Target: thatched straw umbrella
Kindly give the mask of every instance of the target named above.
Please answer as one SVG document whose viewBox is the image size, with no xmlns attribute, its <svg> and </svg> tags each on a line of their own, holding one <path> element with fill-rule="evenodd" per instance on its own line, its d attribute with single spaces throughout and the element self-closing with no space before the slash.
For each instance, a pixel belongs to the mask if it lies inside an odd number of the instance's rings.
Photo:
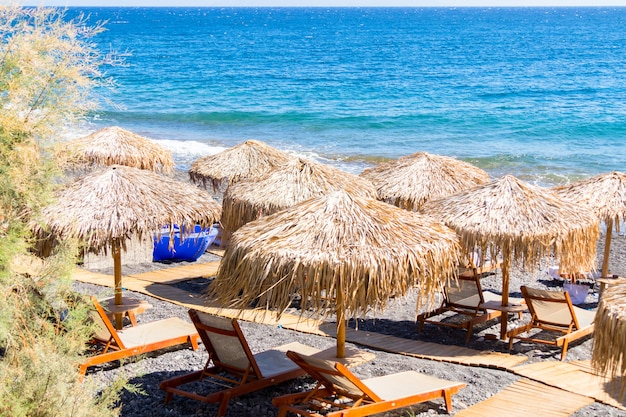
<svg viewBox="0 0 626 417">
<path fill-rule="evenodd" d="M 292 158 L 291 160 L 272 169 L 261 177 L 242 180 L 229 186 L 225 192 L 222 205 L 223 213 L 221 222 L 225 235 L 229 235 L 243 225 L 262 216 L 271 214 L 294 205 L 302 201 L 343 189 L 352 194 L 372 198 L 376 198 L 376 192 L 372 184 L 367 180 L 327 165 L 299 158 Z"/>
<path fill-rule="evenodd" d="M 122 165 L 169 174 L 173 172 L 175 166 L 171 152 L 167 149 L 151 140 L 116 126 L 103 128 L 85 137 L 64 143 L 59 150 L 59 157 L 72 167 L 85 168 L 92 166 L 101 166 Z"/>
<path fill-rule="evenodd" d="M 377 187 L 378 199 L 407 210 L 418 211 L 426 201 L 444 197 L 489 182 L 489 175 L 485 171 L 471 164 L 450 157 L 431 154 L 424 152 L 419 152 L 414 154 L 381 164 L 375 167 L 364 170 L 360 175 L 370 180 Z"/>
<path fill-rule="evenodd" d="M 291 157 L 287 154 L 260 141 L 254 140 L 249 140 L 216 154 L 203 157 L 195 161 L 191 166 L 189 171 L 190 179 L 194 182 L 205 186 L 210 181 L 214 190 L 218 190 L 226 180 L 231 183 L 247 178 L 258 177 L 277 165 L 287 162 Z"/>
<path fill-rule="evenodd" d="M 460 248 L 456 233 L 430 217 L 400 209 L 374 199 L 364 199 L 350 194 L 342 190 L 320 197 L 307 200 L 292 207 L 249 223 L 235 232 L 222 260 L 217 276 L 211 286 L 211 296 L 226 306 L 244 309 L 254 303 L 259 308 L 267 309 L 276 308 L 279 315 L 291 304 L 294 293 L 300 293 L 302 313 L 311 309 L 313 315 L 320 317 L 333 313 L 325 307 L 333 298 L 336 304 L 337 334 L 337 357 L 345 357 L 345 319 L 370 311 L 384 309 L 389 298 L 406 294 L 407 290 L 418 286 L 422 296 L 430 296 L 441 289 L 458 266 Z"/>
<path fill-rule="evenodd" d="M 152 172 L 129 167 L 116 165 L 88 175 L 70 184 L 57 195 L 57 202 L 43 209 L 41 225 L 35 227 L 37 234 L 59 239 L 68 238 L 78 238 L 92 252 L 106 251 L 110 246 L 114 262 L 115 292 L 115 304 L 122 304 L 121 267 L 121 249 L 125 249 L 125 242 L 133 235 L 153 234 L 168 224 L 173 233 L 173 225 L 191 225 L 200 224 L 207 227 L 219 220 L 221 208 L 207 192 L 187 183 L 181 182 Z"/>
<path fill-rule="evenodd" d="M 619 279 L 603 292 L 595 318 L 595 327 L 592 352 L 592 366 L 603 375 L 610 375 L 618 384 L 619 395 L 620 401 L 626 394 L 626 279 Z"/>
<path fill-rule="evenodd" d="M 488 249 L 493 260 L 498 254 L 502 254 L 502 306 L 508 306 L 509 274 L 512 262 L 519 262 L 525 264 L 537 264 L 543 258 L 552 254 L 559 258 L 561 266 L 565 269 L 575 271 L 588 271 L 595 265 L 596 244 L 599 234 L 599 222 L 590 211 L 564 204 L 550 190 L 530 185 L 510 175 L 505 176 L 486 184 L 440 199 L 431 201 L 425 204 L 422 211 L 433 216 L 458 232 L 463 248 L 470 253 L 476 249 L 485 253 Z"/>
<path fill-rule="evenodd" d="M 620 228 L 620 223 L 626 220 L 626 174 L 618 172 L 602 174 L 552 189 L 561 197 L 564 203 L 574 206 L 584 205 L 590 208 L 606 225 L 606 232 L 602 272 L 602 277 L 608 276 L 610 246 L 613 226 L 619 234 Z"/>
</svg>

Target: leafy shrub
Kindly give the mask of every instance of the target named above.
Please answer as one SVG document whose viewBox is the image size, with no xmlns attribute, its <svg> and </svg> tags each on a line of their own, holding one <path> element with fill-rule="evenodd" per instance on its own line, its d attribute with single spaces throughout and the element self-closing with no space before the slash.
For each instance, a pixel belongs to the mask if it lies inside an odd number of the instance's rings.
<svg viewBox="0 0 626 417">
<path fill-rule="evenodd" d="M 119 414 L 116 404 L 123 380 L 102 391 L 89 383 L 79 384 L 77 364 L 91 332 L 87 319 L 87 305 L 72 291 L 68 273 L 75 261 L 70 254 L 78 253 L 73 242 L 65 242 L 57 248 L 57 253 L 44 262 L 28 254 L 32 243 L 29 225 L 41 207 L 51 201 L 54 188 L 61 176 L 51 151 L 55 132 L 70 123 L 78 121 L 89 111 L 97 107 L 91 89 L 108 82 L 100 71 L 101 59 L 90 39 L 102 30 L 102 25 L 88 26 L 84 17 L 68 20 L 62 11 L 52 8 L 24 8 L 17 5 L 0 6 L 0 295 L 2 302 L 0 313 L 0 416 L 114 416 Z"/>
</svg>

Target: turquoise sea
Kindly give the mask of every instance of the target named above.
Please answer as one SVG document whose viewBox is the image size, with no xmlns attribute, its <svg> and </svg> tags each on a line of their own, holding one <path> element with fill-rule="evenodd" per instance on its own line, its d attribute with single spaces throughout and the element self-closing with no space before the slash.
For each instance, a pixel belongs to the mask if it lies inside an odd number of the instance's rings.
<svg viewBox="0 0 626 417">
<path fill-rule="evenodd" d="M 74 135 L 85 134 L 104 126 L 117 125 L 157 140 L 172 149 L 180 169 L 187 169 L 191 161 L 254 137 L 273 146 L 332 164 L 354 173 L 383 160 L 422 151 L 457 157 L 482 167 L 495 177 L 508 173 L 542 185 L 558 184 L 603 172 L 626 168 L 626 8 L 69 8 L 68 16 L 84 11 L 92 22 L 106 20 L 106 30 L 95 39 L 103 54 L 123 56 L 126 65 L 104 68 L 117 82 L 116 90 L 99 92 L 115 104 L 107 104 Z"/>
</svg>

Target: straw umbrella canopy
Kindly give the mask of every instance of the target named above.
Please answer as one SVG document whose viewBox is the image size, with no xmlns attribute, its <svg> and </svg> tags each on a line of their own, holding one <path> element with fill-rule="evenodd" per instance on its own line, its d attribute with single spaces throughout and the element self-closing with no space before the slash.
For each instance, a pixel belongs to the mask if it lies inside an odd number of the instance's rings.
<svg viewBox="0 0 626 417">
<path fill-rule="evenodd" d="M 604 221 L 606 225 L 606 232 L 602 271 L 602 277 L 608 276 L 610 246 L 613 226 L 619 234 L 620 228 L 620 223 L 626 220 L 626 174 L 619 172 L 611 172 L 602 174 L 566 185 L 552 188 L 562 199 L 564 203 L 577 206 L 581 204 L 590 208 L 600 220 Z"/>
<path fill-rule="evenodd" d="M 613 378 L 617 378 L 619 386 L 619 398 L 623 399 L 626 394 L 626 290 L 626 280 L 622 279 L 610 285 L 603 293 L 595 317 L 595 328 L 592 352 L 592 366 L 603 375 L 609 375 Z"/>
<path fill-rule="evenodd" d="M 193 163 L 189 170 L 190 179 L 196 183 L 206 186 L 207 182 L 211 182 L 214 190 L 218 190 L 227 179 L 230 184 L 245 178 L 257 177 L 263 174 L 273 167 L 289 161 L 291 156 L 260 141 L 254 140 L 249 140 L 216 154 L 200 158 Z"/>
<path fill-rule="evenodd" d="M 216 278 L 210 288 L 210 295 L 223 305 L 244 310 L 254 302 L 258 308 L 270 309 L 276 308 L 279 316 L 291 304 L 293 293 L 300 293 L 302 314 L 310 309 L 312 315 L 323 317 L 333 312 L 327 308 L 328 300 L 334 298 L 336 304 L 337 334 L 337 357 L 345 357 L 345 319 L 363 314 L 367 311 L 384 309 L 389 298 L 406 294 L 407 290 L 418 286 L 422 296 L 429 296 L 441 290 L 458 265 L 460 248 L 456 233 L 430 217 L 400 209 L 375 199 L 358 197 L 342 190 L 302 202 L 292 207 L 249 223 L 235 232 L 222 260 Z"/>
<path fill-rule="evenodd" d="M 458 232 L 463 248 L 470 253 L 474 250 L 480 250 L 484 253 L 488 249 L 492 258 L 502 254 L 502 306 L 508 306 L 509 275 L 512 262 L 519 262 L 525 264 L 537 264 L 545 257 L 552 254 L 558 258 L 563 268 L 574 271 L 587 271 L 593 268 L 595 261 L 596 244 L 599 234 L 599 222 L 590 211 L 566 205 L 550 190 L 528 184 L 510 175 L 506 176 L 454 195 L 426 203 L 422 211 L 439 219 Z"/>
<path fill-rule="evenodd" d="M 227 236 L 245 224 L 262 216 L 271 214 L 292 206 L 302 201 L 343 189 L 354 195 L 365 197 L 376 198 L 376 192 L 372 184 L 368 180 L 327 165 L 300 158 L 293 158 L 287 162 L 275 167 L 258 179 L 254 178 L 246 179 L 230 185 L 225 192 L 222 205 L 223 209 L 222 225 Z"/>
<path fill-rule="evenodd" d="M 444 197 L 489 182 L 489 175 L 485 171 L 469 163 L 450 157 L 432 154 L 424 152 L 420 152 L 381 164 L 365 170 L 359 175 L 370 180 L 377 187 L 378 199 L 407 210 L 418 211 L 424 203 L 430 200 Z"/>
<path fill-rule="evenodd" d="M 84 168 L 92 166 L 100 166 L 123 165 L 168 174 L 173 172 L 175 164 L 171 152 L 164 147 L 147 138 L 116 126 L 101 129 L 85 137 L 70 141 L 63 144 L 59 152 L 62 159 L 72 167 Z"/>
<path fill-rule="evenodd" d="M 200 224 L 207 227 L 220 219 L 221 207 L 207 192 L 187 183 L 181 182 L 152 172 L 124 166 L 114 165 L 86 176 L 74 182 L 59 192 L 55 203 L 43 208 L 40 226 L 35 226 L 35 232 L 41 236 L 46 235 L 59 239 L 68 238 L 77 238 L 91 251 L 96 253 L 110 249 L 114 260 L 115 294 L 115 304 L 122 304 L 121 287 L 121 250 L 125 248 L 125 242 L 133 235 L 153 234 L 168 224 L 173 233 L 173 225 L 191 225 Z M 180 227 L 183 231 L 188 228 Z"/>
</svg>

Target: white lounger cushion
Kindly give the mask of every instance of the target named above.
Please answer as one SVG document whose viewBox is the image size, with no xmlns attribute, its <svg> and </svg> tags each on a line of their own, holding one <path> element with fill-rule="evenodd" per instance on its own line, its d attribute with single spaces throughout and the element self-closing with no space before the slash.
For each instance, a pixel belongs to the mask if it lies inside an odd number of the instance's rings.
<svg viewBox="0 0 626 417">
<path fill-rule="evenodd" d="M 459 383 L 441 379 L 414 371 L 406 371 L 398 373 L 364 380 L 361 381 L 382 399 L 386 401 L 409 397 L 411 396 L 459 385 Z"/>
<path fill-rule="evenodd" d="M 270 349 L 254 355 L 255 360 L 261 372 L 264 377 L 269 377 L 300 368 L 298 365 L 286 356 L 286 352 L 290 350 L 305 355 L 312 355 L 319 352 L 319 350 L 315 348 L 297 342 L 294 342 Z"/>
<path fill-rule="evenodd" d="M 136 326 L 130 327 L 117 331 L 119 337 L 126 348 L 130 348 L 145 345 L 163 340 L 170 339 L 196 333 L 195 326 L 191 323 L 186 322 L 176 317 L 153 322 L 147 323 Z"/>
</svg>

